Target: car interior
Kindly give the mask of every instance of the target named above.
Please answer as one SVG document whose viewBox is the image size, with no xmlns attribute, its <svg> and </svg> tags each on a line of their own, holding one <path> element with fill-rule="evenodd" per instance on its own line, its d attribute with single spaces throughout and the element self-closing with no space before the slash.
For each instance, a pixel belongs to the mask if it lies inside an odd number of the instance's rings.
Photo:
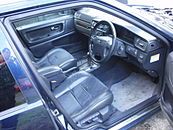
<svg viewBox="0 0 173 130">
<path fill-rule="evenodd" d="M 47 85 L 55 96 L 57 100 L 75 123 L 79 127 L 90 126 L 95 123 L 106 126 L 110 126 L 118 121 L 126 119 L 125 117 L 150 100 L 157 98 L 160 93 L 160 89 L 162 81 L 163 69 L 166 52 L 164 42 L 161 38 L 157 37 L 132 23 L 113 15 L 91 7 L 77 7 L 58 10 L 53 10 L 36 14 L 31 14 L 22 16 L 22 14 L 17 17 L 10 18 L 10 23 L 24 47 L 38 73 L 46 80 Z"/>
</svg>

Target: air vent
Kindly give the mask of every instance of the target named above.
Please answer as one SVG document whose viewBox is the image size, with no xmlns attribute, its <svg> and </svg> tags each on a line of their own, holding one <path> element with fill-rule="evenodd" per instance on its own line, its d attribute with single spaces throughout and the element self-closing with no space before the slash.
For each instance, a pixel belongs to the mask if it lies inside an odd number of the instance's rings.
<svg viewBox="0 0 173 130">
<path fill-rule="evenodd" d="M 143 40 L 139 38 L 136 38 L 135 41 L 135 46 L 141 50 L 144 51 L 146 51 L 148 43 Z"/>
</svg>

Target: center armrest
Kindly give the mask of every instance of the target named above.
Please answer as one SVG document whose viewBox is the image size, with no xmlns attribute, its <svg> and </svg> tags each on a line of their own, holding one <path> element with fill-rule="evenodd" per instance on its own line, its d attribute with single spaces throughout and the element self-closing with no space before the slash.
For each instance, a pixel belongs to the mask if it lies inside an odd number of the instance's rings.
<svg viewBox="0 0 173 130">
<path fill-rule="evenodd" d="M 47 66 L 49 67 L 45 67 L 38 69 L 39 74 L 43 75 L 49 82 L 50 84 L 51 90 L 52 90 L 56 87 L 66 79 L 66 75 L 63 73 L 62 69 L 57 66 Z"/>
</svg>

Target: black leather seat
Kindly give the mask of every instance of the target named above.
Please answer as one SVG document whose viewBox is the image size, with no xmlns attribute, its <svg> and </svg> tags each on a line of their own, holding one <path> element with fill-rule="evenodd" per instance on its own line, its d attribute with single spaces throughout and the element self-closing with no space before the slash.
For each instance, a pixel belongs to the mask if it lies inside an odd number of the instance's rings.
<svg viewBox="0 0 173 130">
<path fill-rule="evenodd" d="M 26 49 L 26 50 L 29 55 L 31 59 L 34 63 L 36 68 L 38 69 L 49 66 L 54 65 L 55 67 L 55 65 L 59 67 L 64 71 L 69 71 L 76 68 L 77 66 L 77 61 L 70 53 L 65 50 L 61 48 L 57 48 L 57 49 L 50 50 L 46 55 L 39 59 L 35 58 L 31 52 L 29 51 L 31 50 Z"/>
<path fill-rule="evenodd" d="M 87 72 L 82 71 L 73 74 L 66 79 L 61 85 L 57 87 L 54 91 L 55 94 L 57 99 L 65 110 L 70 116 L 73 119 L 75 123 L 80 124 L 84 124 L 87 122 L 91 122 L 95 120 L 101 122 L 108 118 L 112 112 L 112 108 L 111 104 L 113 100 L 113 95 L 112 93 L 107 86 L 106 86 L 100 81 L 95 77 Z"/>
</svg>

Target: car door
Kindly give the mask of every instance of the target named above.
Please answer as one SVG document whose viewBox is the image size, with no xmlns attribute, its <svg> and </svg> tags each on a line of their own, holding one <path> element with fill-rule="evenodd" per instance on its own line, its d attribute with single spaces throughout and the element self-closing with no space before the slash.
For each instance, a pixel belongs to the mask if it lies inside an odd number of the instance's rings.
<svg viewBox="0 0 173 130">
<path fill-rule="evenodd" d="M 173 52 L 170 52 L 168 56 L 166 62 L 165 74 L 163 88 L 161 95 L 161 99 L 160 102 L 161 108 L 164 113 L 168 119 L 171 124 L 173 124 Z"/>
<path fill-rule="evenodd" d="M 62 48 L 66 50 L 71 53 L 73 53 L 82 49 L 83 47 L 80 39 L 79 38 L 79 33 L 75 31 L 73 14 L 74 16 L 74 11 L 70 9 L 66 10 L 63 10 L 43 13 L 41 14 L 37 14 L 30 16 L 27 14 L 28 16 L 19 20 L 13 20 L 13 17 L 9 18 L 14 22 L 12 22 L 15 29 L 19 37 L 21 37 L 21 40 L 26 47 L 32 52 L 35 57 L 39 58 L 44 56 L 49 50 L 57 48 Z M 22 15 L 18 15 L 21 16 L 22 18 Z"/>
<path fill-rule="evenodd" d="M 1 43 L 0 50 L 0 100 L 0 130 L 33 130 L 38 129 L 36 130 L 49 129 L 56 129 L 57 127 L 52 119 L 52 117 L 43 104 L 42 99 L 37 90 L 36 86 L 32 83 L 30 79 L 27 75 L 25 70 L 24 70 L 22 66 L 21 61 L 16 55 L 15 47 L 11 47 L 13 44 L 10 38 L 2 24 L 1 22 L 0 24 L 0 39 Z M 13 91 L 15 86 L 18 88 L 17 91 Z"/>
</svg>

